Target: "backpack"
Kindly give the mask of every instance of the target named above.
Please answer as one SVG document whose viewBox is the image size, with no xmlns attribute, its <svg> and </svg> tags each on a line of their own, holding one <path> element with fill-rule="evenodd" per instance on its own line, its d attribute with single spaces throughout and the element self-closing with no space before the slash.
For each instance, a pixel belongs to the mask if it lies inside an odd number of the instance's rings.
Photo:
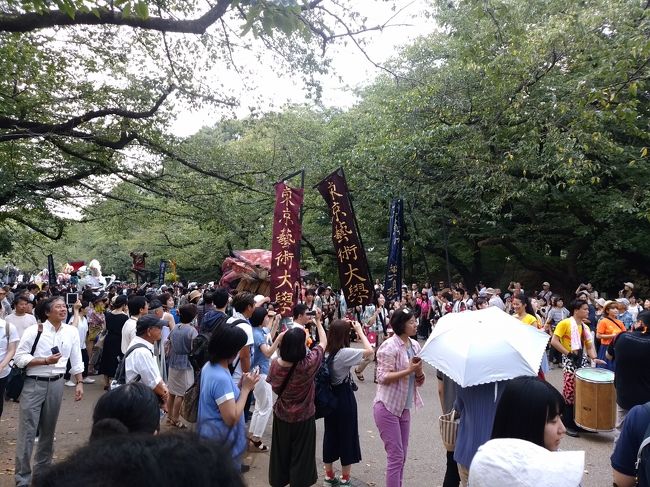
<svg viewBox="0 0 650 487">
<path fill-rule="evenodd" d="M 650 448 L 647 446 L 650 445 L 650 423 L 645 431 L 644 438 L 640 446 L 637 454 L 636 471 L 637 487 L 650 487 Z M 650 404 L 645 404 L 644 406 L 650 413 Z"/>
<path fill-rule="evenodd" d="M 125 366 L 126 359 L 133 351 L 139 348 L 148 348 L 145 344 L 141 343 L 137 343 L 128 349 L 125 354 L 119 362 L 114 379 L 111 382 L 110 386 L 110 390 L 113 390 L 121 386 L 126 384 L 126 364 Z M 137 375 L 133 382 L 138 382 L 140 379 L 140 375 Z"/>
<path fill-rule="evenodd" d="M 314 400 L 316 408 L 315 419 L 323 418 L 331 414 L 338 407 L 338 399 L 334 393 L 331 380 L 332 376 L 331 365 L 335 354 L 331 354 L 326 358 L 324 358 L 315 377 L 315 398 Z"/>
<path fill-rule="evenodd" d="M 193 339 L 190 352 L 188 358 L 194 370 L 195 374 L 198 374 L 201 370 L 203 366 L 208 360 L 208 351 L 207 353 L 209 338 L 210 340 L 211 333 L 200 333 Z"/>
</svg>

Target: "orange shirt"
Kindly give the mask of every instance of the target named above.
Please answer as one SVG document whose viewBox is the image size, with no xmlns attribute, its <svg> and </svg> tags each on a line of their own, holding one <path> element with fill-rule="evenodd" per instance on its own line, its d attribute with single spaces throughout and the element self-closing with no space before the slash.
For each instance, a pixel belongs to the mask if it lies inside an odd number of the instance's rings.
<svg viewBox="0 0 650 487">
<path fill-rule="evenodd" d="M 597 333 L 603 335 L 609 335 L 613 334 L 617 335 L 625 330 L 625 326 L 621 321 L 617 319 L 603 318 L 598 322 L 597 327 Z M 601 338 L 601 345 L 608 345 L 612 342 L 613 338 Z"/>
</svg>

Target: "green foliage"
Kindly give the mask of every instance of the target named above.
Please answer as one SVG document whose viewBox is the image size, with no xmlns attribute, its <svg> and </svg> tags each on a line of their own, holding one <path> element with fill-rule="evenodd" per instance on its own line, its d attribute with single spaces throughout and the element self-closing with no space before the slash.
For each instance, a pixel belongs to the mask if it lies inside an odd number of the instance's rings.
<svg viewBox="0 0 650 487">
<path fill-rule="evenodd" d="M 389 72 L 362 91 L 359 105 L 345 112 L 297 107 L 251 119 L 225 121 L 173 146 L 186 160 L 169 156 L 152 167 L 144 188 L 123 182 L 112 190 L 109 199 L 87 208 L 83 227 L 91 235 L 110 234 L 107 245 L 93 248 L 76 235 L 77 254 L 104 256 L 127 255 L 130 250 L 144 250 L 158 258 L 176 258 L 180 276 L 212 274 L 229 248 L 269 248 L 273 202 L 272 183 L 304 166 L 307 172 L 304 226 L 303 266 L 336 283 L 327 218 L 322 200 L 310 187 L 337 166 L 344 166 L 374 277 L 382 277 L 387 245 L 387 209 L 391 198 L 406 199 L 408 239 L 405 244 L 406 280 L 445 279 L 445 240 L 448 235 L 452 276 L 473 285 L 478 279 L 503 287 L 509 280 L 522 280 L 528 290 L 548 278 L 556 291 L 572 291 L 578 282 L 589 279 L 601 289 L 618 290 L 623 279 L 646 285 L 650 269 L 650 192 L 641 184 L 648 179 L 650 45 L 648 11 L 643 3 L 626 0 L 599 0 L 592 2 L 527 2 L 523 0 L 455 1 L 434 1 L 431 13 L 440 27 L 437 32 L 408 46 L 387 66 Z M 295 26 L 297 7 L 265 2 L 239 2 L 249 14 L 242 29 L 254 38 L 262 36 L 282 52 L 298 38 L 301 46 L 293 50 L 309 72 L 323 67 L 314 65 L 306 46 L 314 46 L 316 31 Z M 68 74 L 41 47 L 18 46 L 0 45 L 14 65 L 51 86 L 68 80 Z M 12 110 L 30 110 L 53 94 L 44 91 L 36 99 L 12 101 Z M 152 91 L 135 81 L 127 95 L 150 105 Z M 154 118 L 144 126 L 157 134 L 167 119 Z M 128 96 L 112 88 L 98 92 L 98 96 Z M 28 148 L 47 160 L 46 148 Z M 270 25 L 285 34 L 271 36 Z M 16 170 L 35 171 L 28 164 Z M 188 161 L 199 169 L 188 171 Z M 162 77 L 149 81 L 160 86 Z M 23 145 L 11 150 L 28 151 Z M 188 46 L 183 40 L 175 49 Z"/>
<path fill-rule="evenodd" d="M 58 238 L 61 229 L 60 206 L 78 206 L 80 195 L 93 200 L 104 195 L 120 181 L 140 189 L 161 174 L 163 156 L 171 157 L 180 142 L 169 132 L 178 109 L 213 109 L 216 119 L 229 116 L 238 105 L 240 88 L 226 79 L 237 76 L 247 85 L 251 75 L 238 59 L 254 56 L 258 64 L 302 75 L 314 98 L 320 93 L 314 76 L 327 70 L 327 59 L 315 56 L 330 39 L 315 39 L 311 34 L 341 28 L 339 20 L 351 21 L 350 26 L 361 27 L 347 5 L 332 4 L 328 14 L 307 3 L 221 0 L 211 5 L 193 0 L 150 1 L 146 0 L 10 0 L 0 3 L 0 228 L 8 221 L 17 222 L 49 237 Z M 168 193 L 173 189 L 156 183 L 159 192 Z M 198 170 L 186 165 L 185 170 Z"/>
</svg>

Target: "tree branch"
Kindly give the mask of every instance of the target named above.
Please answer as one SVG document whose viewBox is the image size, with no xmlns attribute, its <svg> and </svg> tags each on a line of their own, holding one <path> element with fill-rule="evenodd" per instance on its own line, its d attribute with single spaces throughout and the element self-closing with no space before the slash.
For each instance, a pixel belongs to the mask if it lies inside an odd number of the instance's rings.
<svg viewBox="0 0 650 487">
<path fill-rule="evenodd" d="M 188 20 L 182 20 L 158 17 L 152 17 L 124 16 L 123 12 L 102 8 L 97 8 L 90 12 L 75 11 L 73 16 L 61 10 L 53 10 L 43 14 L 32 12 L 20 14 L 10 14 L 0 15 L 0 32 L 30 32 L 36 30 L 58 26 L 95 25 L 112 25 L 125 26 L 163 32 L 171 32 L 202 35 L 214 23 L 223 16 L 232 2 L 231 0 L 218 0 L 216 4 L 202 16 L 196 19 Z"/>
<path fill-rule="evenodd" d="M 3 219 L 11 219 L 52 240 L 58 240 L 62 237 L 64 225 L 59 221 L 57 221 L 57 226 L 56 233 L 52 234 L 38 227 L 19 215 L 14 212 L 4 213 L 2 216 Z"/>
<path fill-rule="evenodd" d="M 154 115 L 168 96 L 175 88 L 173 85 L 164 91 L 151 108 L 145 111 L 140 112 L 119 108 L 107 108 L 89 111 L 82 115 L 71 118 L 63 123 L 53 124 L 21 120 L 2 116 L 0 116 L 0 129 L 19 129 L 14 132 L 0 134 L 0 142 L 10 140 L 41 136 L 46 134 L 57 135 L 70 135 L 75 136 L 75 129 L 84 123 L 98 118 L 112 115 L 129 119 L 141 119 L 148 118 Z M 77 132 L 78 136 L 84 138 L 88 136 L 82 132 Z"/>
<path fill-rule="evenodd" d="M 154 142 L 143 137 L 138 136 L 138 141 L 144 145 L 149 147 L 167 157 L 178 162 L 183 165 L 203 175 L 212 177 L 247 190 L 261 194 L 268 195 L 268 193 L 257 189 L 208 169 L 203 168 L 197 164 L 165 148 Z"/>
</svg>

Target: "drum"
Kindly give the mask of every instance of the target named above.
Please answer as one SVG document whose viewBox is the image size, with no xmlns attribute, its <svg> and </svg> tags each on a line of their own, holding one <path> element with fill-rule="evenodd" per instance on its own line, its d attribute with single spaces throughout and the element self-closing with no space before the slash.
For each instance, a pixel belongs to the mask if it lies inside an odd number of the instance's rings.
<svg viewBox="0 0 650 487">
<path fill-rule="evenodd" d="M 614 383 L 614 373 L 608 369 L 586 368 L 581 368 L 576 371 L 575 402 L 575 423 L 586 430 L 591 431 L 614 431 L 616 420 L 616 397 Z"/>
</svg>

